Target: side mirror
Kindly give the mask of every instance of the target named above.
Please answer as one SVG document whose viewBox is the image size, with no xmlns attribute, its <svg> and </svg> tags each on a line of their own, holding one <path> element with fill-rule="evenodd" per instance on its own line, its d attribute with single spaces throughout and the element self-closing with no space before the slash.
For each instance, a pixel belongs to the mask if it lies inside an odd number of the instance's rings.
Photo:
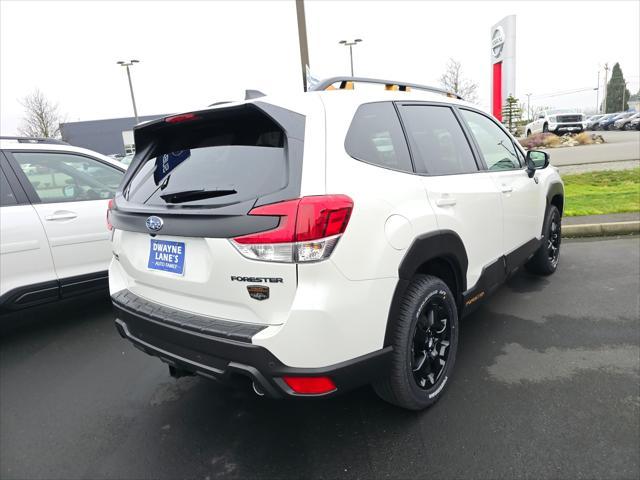
<svg viewBox="0 0 640 480">
<path fill-rule="evenodd" d="M 526 156 L 527 172 L 530 178 L 534 176 L 535 170 L 540 169 L 546 168 L 549 164 L 549 154 L 543 151 L 531 150 L 528 151 Z"/>
<path fill-rule="evenodd" d="M 76 196 L 76 189 L 75 185 L 65 185 L 62 190 L 63 196 L 66 198 L 75 198 Z"/>
</svg>

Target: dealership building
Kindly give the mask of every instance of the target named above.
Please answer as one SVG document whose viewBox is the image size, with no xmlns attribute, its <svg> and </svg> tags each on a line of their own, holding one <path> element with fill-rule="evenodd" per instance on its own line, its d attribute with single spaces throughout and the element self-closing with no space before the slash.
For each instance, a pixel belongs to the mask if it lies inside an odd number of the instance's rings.
<svg viewBox="0 0 640 480">
<path fill-rule="evenodd" d="M 133 137 L 133 128 L 136 124 L 134 117 L 120 118 L 87 121 L 69 122 L 60 124 L 62 139 L 72 145 L 82 147 L 107 155 L 123 155 L 127 153 L 132 153 L 135 149 Z M 166 115 L 139 116 L 139 122 L 144 122 L 156 119 Z"/>
</svg>

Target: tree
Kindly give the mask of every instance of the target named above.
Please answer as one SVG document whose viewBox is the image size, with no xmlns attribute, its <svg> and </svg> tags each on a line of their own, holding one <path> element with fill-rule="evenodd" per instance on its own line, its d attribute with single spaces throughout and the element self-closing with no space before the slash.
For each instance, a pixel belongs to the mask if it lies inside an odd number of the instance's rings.
<svg viewBox="0 0 640 480">
<path fill-rule="evenodd" d="M 630 96 L 630 92 L 626 87 L 626 82 L 619 64 L 617 62 L 613 67 L 611 77 L 607 85 L 606 102 L 606 113 L 611 113 L 628 110 L 628 101 Z"/>
<path fill-rule="evenodd" d="M 457 94 L 472 103 L 477 101 L 477 91 L 478 85 L 470 80 L 465 78 L 462 74 L 461 63 L 452 58 L 450 58 L 447 64 L 446 71 L 440 78 L 440 82 L 443 88 L 448 91 Z"/>
<path fill-rule="evenodd" d="M 515 135 L 517 132 L 517 122 L 521 119 L 522 112 L 518 104 L 518 99 L 510 95 L 507 99 L 503 108 L 502 113 L 503 123 L 511 133 Z"/>
<path fill-rule="evenodd" d="M 32 93 L 24 97 L 20 102 L 25 109 L 25 114 L 22 123 L 18 129 L 19 135 L 30 137 L 60 138 L 60 123 L 64 120 L 59 111 L 58 104 L 50 102 L 39 89 L 35 89 Z"/>
</svg>

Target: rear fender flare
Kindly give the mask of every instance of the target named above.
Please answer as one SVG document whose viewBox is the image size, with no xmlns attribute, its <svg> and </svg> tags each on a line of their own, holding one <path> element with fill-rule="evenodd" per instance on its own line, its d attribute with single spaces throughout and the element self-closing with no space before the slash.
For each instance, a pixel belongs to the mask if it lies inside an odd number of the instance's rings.
<svg viewBox="0 0 640 480">
<path fill-rule="evenodd" d="M 384 342 L 384 346 L 389 345 L 390 337 L 395 321 L 399 314 L 401 301 L 411 280 L 419 271 L 421 266 L 430 260 L 441 259 L 447 262 L 455 272 L 457 287 L 458 291 L 454 293 L 459 310 L 461 306 L 462 292 L 466 291 L 466 281 L 468 265 L 468 258 L 463 242 L 457 234 L 450 230 L 442 230 L 418 236 L 407 251 L 398 269 L 399 278 L 390 306 Z"/>
</svg>

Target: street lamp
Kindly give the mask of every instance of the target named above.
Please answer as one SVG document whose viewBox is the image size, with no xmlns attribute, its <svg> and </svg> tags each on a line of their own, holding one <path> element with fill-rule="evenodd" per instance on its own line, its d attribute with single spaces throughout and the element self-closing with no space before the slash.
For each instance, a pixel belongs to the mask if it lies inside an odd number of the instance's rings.
<svg viewBox="0 0 640 480">
<path fill-rule="evenodd" d="M 119 61 L 116 63 L 126 68 L 130 90 L 133 107 L 135 119 L 136 124 L 140 123 L 139 122 L 136 104 L 133 90 L 131 76 L 129 67 L 136 63 L 139 63 L 139 60 L 132 59 L 128 62 L 123 61 Z"/>
<path fill-rule="evenodd" d="M 363 39 L 356 39 L 352 41 L 342 40 L 338 43 L 349 47 L 350 61 L 351 70 L 351 74 L 352 78 L 354 76 L 353 65 L 353 58 L 352 47 L 357 44 L 363 41 L 361 40 Z"/>
</svg>

